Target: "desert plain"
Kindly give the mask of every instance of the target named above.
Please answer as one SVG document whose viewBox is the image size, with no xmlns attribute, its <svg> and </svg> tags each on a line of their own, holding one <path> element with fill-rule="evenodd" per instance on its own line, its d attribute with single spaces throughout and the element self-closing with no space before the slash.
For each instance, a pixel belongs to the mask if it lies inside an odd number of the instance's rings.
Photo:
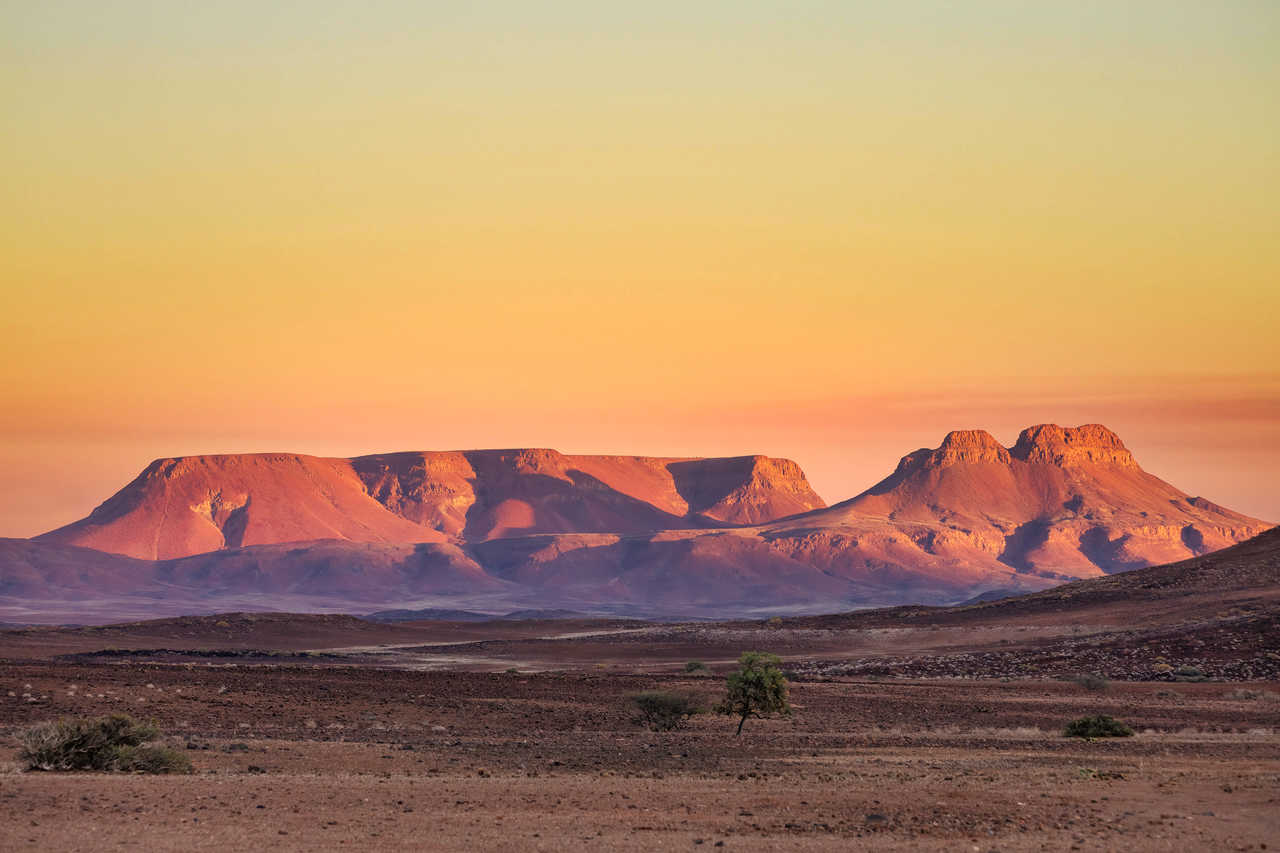
<svg viewBox="0 0 1280 853">
<path fill-rule="evenodd" d="M 90 628 L 29 628 L 0 634 L 0 733 L 6 754 L 0 778 L 1 846 L 11 850 L 224 849 L 655 850 L 1264 850 L 1280 837 L 1280 693 L 1266 645 L 1276 637 L 1268 592 L 1189 623 L 1181 610 L 1176 634 L 1105 605 L 1053 611 L 1021 599 L 957 608 L 749 622 L 662 624 L 609 620 L 374 623 L 349 617 L 229 614 Z M 119 712 L 154 720 L 193 761 L 194 774 L 169 776 L 20 772 L 15 732 L 39 720 Z M 652 688 L 689 690 L 713 705 L 740 650 L 760 648 L 780 653 L 790 676 L 791 717 L 749 720 L 739 738 L 729 717 L 703 713 L 675 732 L 654 732 L 639 724 L 628 696 Z M 1132 738 L 1089 741 L 1062 737 L 1068 720 L 1102 712 L 1133 726 Z M 1212 681 L 1180 681 L 1157 660 L 1194 661 Z M 1070 680 L 1077 661 L 1116 677 Z M 689 660 L 702 660 L 710 671 L 685 673 Z"/>
</svg>

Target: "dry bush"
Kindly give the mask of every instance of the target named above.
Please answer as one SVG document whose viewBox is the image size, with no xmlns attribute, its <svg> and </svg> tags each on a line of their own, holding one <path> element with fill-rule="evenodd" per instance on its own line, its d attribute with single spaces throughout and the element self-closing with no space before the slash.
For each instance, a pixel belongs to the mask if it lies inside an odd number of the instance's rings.
<svg viewBox="0 0 1280 853">
<path fill-rule="evenodd" d="M 681 727 L 689 718 L 703 710 L 696 696 L 689 693 L 661 690 L 651 690 L 631 695 L 630 700 L 640 714 L 640 721 L 654 731 L 669 731 Z"/>
<path fill-rule="evenodd" d="M 1203 682 L 1208 680 L 1208 676 L 1202 670 L 1197 667 L 1189 665 L 1184 665 L 1178 667 L 1172 671 L 1172 676 L 1174 681 L 1183 682 Z"/>
<path fill-rule="evenodd" d="M 1129 726 L 1107 715 L 1097 715 L 1077 719 L 1069 723 L 1064 730 L 1064 736 L 1084 738 L 1123 737 L 1133 736 L 1134 732 Z"/>
<path fill-rule="evenodd" d="M 160 773 L 191 772 L 191 762 L 184 753 L 152 742 L 160 735 L 152 724 L 138 722 L 123 713 L 109 716 L 95 719 L 65 719 L 36 724 L 21 732 L 18 737 L 21 745 L 18 757 L 26 770 L 65 771 L 85 770 Z"/>
</svg>

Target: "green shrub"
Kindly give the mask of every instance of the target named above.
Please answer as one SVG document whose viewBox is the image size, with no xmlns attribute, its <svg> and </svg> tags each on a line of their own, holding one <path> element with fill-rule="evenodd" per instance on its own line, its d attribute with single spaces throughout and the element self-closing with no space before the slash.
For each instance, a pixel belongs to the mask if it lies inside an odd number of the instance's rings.
<svg viewBox="0 0 1280 853">
<path fill-rule="evenodd" d="M 709 673 L 710 671 L 709 667 L 704 662 L 697 660 L 692 660 L 685 663 L 684 671 L 689 674 L 694 674 Z"/>
<path fill-rule="evenodd" d="M 788 700 L 787 680 L 779 667 L 781 660 L 778 656 L 763 652 L 744 652 L 739 659 L 739 668 L 728 676 L 726 697 L 716 708 L 718 713 L 740 717 L 736 733 L 740 735 L 744 722 L 751 716 L 762 717 L 774 713 L 789 715 L 791 710 Z"/>
<path fill-rule="evenodd" d="M 1097 715 L 1077 719 L 1068 724 L 1064 731 L 1064 736 L 1068 737 L 1091 738 L 1117 737 L 1128 737 L 1134 734 L 1133 730 L 1123 723 L 1107 715 Z"/>
<path fill-rule="evenodd" d="M 155 726 L 139 722 L 124 714 L 116 714 L 98 719 L 65 719 L 37 724 L 21 732 L 19 738 L 21 746 L 18 756 L 28 770 L 70 771 L 74 770 L 150 772 L 155 773 L 190 772 L 190 760 L 183 753 L 150 743 L 160 735 Z"/>
<path fill-rule="evenodd" d="M 681 727 L 689 717 L 701 712 L 702 708 L 696 696 L 688 693 L 662 690 L 651 690 L 631 695 L 630 700 L 640 714 L 640 719 L 643 724 L 655 731 L 669 731 Z"/>
</svg>

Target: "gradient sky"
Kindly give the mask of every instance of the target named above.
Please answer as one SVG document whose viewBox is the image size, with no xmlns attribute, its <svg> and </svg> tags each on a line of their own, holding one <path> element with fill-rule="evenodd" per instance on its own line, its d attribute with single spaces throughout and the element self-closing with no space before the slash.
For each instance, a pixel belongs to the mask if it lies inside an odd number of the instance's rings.
<svg viewBox="0 0 1280 853">
<path fill-rule="evenodd" d="M 514 446 L 669 455 L 761 453 L 795 458 L 830 502 L 854 495 L 951 428 L 986 427 L 1008 444 L 1026 424 L 1102 422 L 1117 430 L 1145 467 L 1187 491 L 1273 521 L 1280 517 L 1280 5 L 1273 2 L 758 2 L 396 2 L 0 2 L 0 535 L 29 536 L 82 516 L 157 456 L 266 449 L 343 455 L 384 450 Z"/>
</svg>

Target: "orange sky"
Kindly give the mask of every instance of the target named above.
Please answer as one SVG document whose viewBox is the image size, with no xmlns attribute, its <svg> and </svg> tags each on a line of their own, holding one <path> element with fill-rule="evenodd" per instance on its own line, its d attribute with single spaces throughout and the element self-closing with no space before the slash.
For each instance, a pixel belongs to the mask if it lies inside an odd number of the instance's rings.
<svg viewBox="0 0 1280 853">
<path fill-rule="evenodd" d="M 1263 3 L 1007 4 L 809 2 L 672 4 L 482 3 L 446 10 L 409 2 L 309 4 L 304 12 L 258 5 L 50 2 L 0 10 L 5 49 L 0 222 L 0 535 L 30 535 L 81 516 L 158 455 L 278 449 L 345 455 L 376 450 L 539 445 L 565 450 L 681 454 L 765 453 L 796 458 L 828 501 L 850 496 L 953 427 L 986 427 L 1007 443 L 1028 423 L 1101 421 L 1118 430 L 1146 468 L 1186 490 L 1267 519 L 1280 520 L 1280 143 L 1278 11 Z"/>
</svg>

